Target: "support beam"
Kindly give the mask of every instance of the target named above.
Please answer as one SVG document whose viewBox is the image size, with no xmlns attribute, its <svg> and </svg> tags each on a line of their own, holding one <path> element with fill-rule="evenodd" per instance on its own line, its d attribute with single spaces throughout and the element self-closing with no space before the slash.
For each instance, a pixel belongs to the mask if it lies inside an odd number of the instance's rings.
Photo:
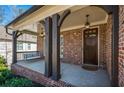
<svg viewBox="0 0 124 93">
<path fill-rule="evenodd" d="M 17 48 L 16 50 L 17 46 L 16 48 L 17 42 L 17 37 L 18 31 L 13 31 L 12 36 L 12 46 L 13 44 L 12 49 L 12 64 L 16 63 L 17 61 L 17 53 L 16 55 Z"/>
<path fill-rule="evenodd" d="M 53 23 L 52 28 L 52 64 L 53 62 L 52 67 L 52 79 L 55 80 L 59 80 L 61 76 L 60 73 L 60 27 L 58 25 L 59 20 L 60 16 L 57 14 L 56 14 L 52 16 L 52 25 Z"/>
<path fill-rule="evenodd" d="M 45 28 L 45 76 L 50 77 L 52 74 L 52 19 L 49 17 L 48 16 L 45 20 L 45 26 L 44 24 Z"/>
<path fill-rule="evenodd" d="M 52 67 L 52 79 L 55 80 L 59 80 L 61 76 L 60 73 L 61 66 L 60 65 L 60 28 L 65 18 L 70 14 L 70 10 L 68 10 L 64 11 L 64 12 L 60 17 L 59 14 L 54 14 L 52 17 L 52 64 L 53 62 Z"/>
<path fill-rule="evenodd" d="M 21 35 L 23 34 L 18 31 L 13 31 L 12 34 L 12 64 L 17 63 L 17 38 Z"/>
<path fill-rule="evenodd" d="M 65 18 L 70 14 L 70 10 L 68 10 L 64 11 L 64 12 L 60 18 L 58 24 L 58 25 L 60 28 Z"/>
<path fill-rule="evenodd" d="M 111 64 L 112 70 L 111 69 L 112 73 L 111 71 L 112 75 L 111 73 L 112 76 L 111 83 L 113 87 L 117 87 L 118 85 L 118 51 L 119 51 L 118 47 L 119 33 L 119 8 L 116 4 L 116 6 L 113 6 L 113 10 L 112 19 L 113 23 L 112 21 L 112 66 Z"/>
</svg>

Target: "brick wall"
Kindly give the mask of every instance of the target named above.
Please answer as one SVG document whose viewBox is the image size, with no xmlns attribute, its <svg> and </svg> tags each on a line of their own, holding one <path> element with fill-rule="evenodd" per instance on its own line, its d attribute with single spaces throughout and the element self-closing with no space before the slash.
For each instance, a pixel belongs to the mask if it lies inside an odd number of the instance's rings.
<svg viewBox="0 0 124 93">
<path fill-rule="evenodd" d="M 82 50 L 81 52 L 82 44 L 82 29 L 77 29 L 75 30 L 67 31 L 60 33 L 63 35 L 64 41 L 64 47 L 63 60 L 62 58 L 63 62 L 64 62 L 76 64 L 81 64 L 82 62 Z"/>
<path fill-rule="evenodd" d="M 100 42 L 99 47 L 99 54 L 100 66 L 103 66 L 105 69 L 106 65 L 105 54 L 105 50 L 106 46 L 105 48 L 106 42 L 106 38 L 105 40 L 106 36 L 106 28 L 107 24 L 103 24 L 99 25 L 99 44 Z"/>
<path fill-rule="evenodd" d="M 68 31 L 65 31 L 61 33 L 63 35 L 64 41 L 64 55 L 62 61 L 64 62 L 76 64 L 82 64 L 83 62 L 82 63 L 83 55 L 82 56 L 83 52 L 82 49 L 83 45 L 82 36 L 83 32 L 83 28 L 79 28 L 81 29 L 76 29 Z M 99 56 L 100 66 L 102 66 L 106 67 L 105 52 L 105 42 L 106 44 L 105 39 L 106 32 L 105 34 L 106 30 L 106 24 L 103 24 L 99 25 L 99 39 L 100 37 L 99 42 L 100 42 L 99 47 L 100 48 L 99 51 Z"/>
<path fill-rule="evenodd" d="M 119 6 L 119 86 L 124 86 L 124 6 Z"/>
<path fill-rule="evenodd" d="M 105 58 L 104 58 L 107 65 L 107 70 L 109 74 L 110 80 L 111 78 L 111 46 L 112 42 L 111 41 L 112 27 L 112 17 L 110 14 L 108 17 L 107 25 L 105 33 L 105 51 L 104 52 Z"/>
<path fill-rule="evenodd" d="M 68 31 L 65 31 L 60 34 L 63 35 L 64 43 L 64 49 L 62 61 L 63 62 L 75 64 L 79 64 L 80 66 L 83 62 L 82 61 L 83 57 L 82 52 L 83 54 L 82 48 L 83 42 L 82 40 L 83 28 L 79 28 L 81 29 L 76 29 Z M 105 67 L 107 66 L 105 65 L 106 63 L 109 59 L 105 60 L 108 55 L 106 57 L 106 54 L 105 54 L 107 50 L 105 51 L 105 44 L 108 45 L 107 41 L 105 41 L 106 37 L 106 35 L 109 31 L 107 33 L 106 28 L 106 24 L 103 24 L 99 25 L 99 35 L 100 41 L 99 39 L 100 44 L 99 55 L 100 59 L 99 57 L 100 65 L 101 65 Z M 44 45 L 43 41 L 44 42 L 42 38 L 39 37 L 38 40 L 38 50 L 42 52 L 43 54 L 43 43 Z M 109 33 L 107 39 L 110 38 Z M 98 28 L 98 25 L 97 26 Z"/>
</svg>

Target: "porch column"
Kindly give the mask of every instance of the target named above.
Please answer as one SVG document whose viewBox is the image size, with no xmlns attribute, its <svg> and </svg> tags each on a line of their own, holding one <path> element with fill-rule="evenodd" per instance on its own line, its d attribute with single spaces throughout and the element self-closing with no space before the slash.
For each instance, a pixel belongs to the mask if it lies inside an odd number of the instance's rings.
<svg viewBox="0 0 124 93">
<path fill-rule="evenodd" d="M 53 73 L 52 74 L 52 78 L 53 80 L 57 80 L 60 79 L 61 75 L 60 74 L 60 26 L 59 28 L 58 23 L 60 16 L 57 14 L 56 14 L 52 16 L 52 23 L 53 23 L 52 27 L 53 25 L 52 32 L 53 30 L 52 35 L 52 54 L 53 52 L 52 56 L 52 60 L 53 64 L 52 65 L 52 69 Z"/>
<path fill-rule="evenodd" d="M 52 79 L 55 80 L 59 80 L 61 76 L 60 73 L 60 68 L 61 70 L 60 66 L 61 68 L 60 63 L 60 28 L 64 20 L 67 16 L 68 15 L 70 14 L 70 10 L 66 10 L 60 17 L 59 14 L 54 14 L 52 17 L 52 64 L 53 62 L 52 67 Z"/>
<path fill-rule="evenodd" d="M 44 23 L 45 29 L 45 76 L 50 77 L 52 74 L 52 19 L 49 17 L 45 19 L 45 25 Z"/>
<path fill-rule="evenodd" d="M 17 56 L 16 52 L 17 50 L 16 46 L 17 42 L 17 35 L 16 37 L 17 32 L 15 31 L 13 31 L 12 36 L 12 64 L 16 63 L 17 61 Z"/>
<path fill-rule="evenodd" d="M 111 74 L 112 72 L 111 76 L 112 74 L 112 78 L 111 82 L 112 86 L 117 87 L 118 85 L 118 70 L 119 72 L 118 67 L 118 63 L 119 65 L 118 60 L 118 51 L 119 51 L 118 47 L 119 33 L 119 6 L 115 5 L 117 6 L 113 6 L 113 9 L 112 22 L 113 20 L 112 25 L 112 68 L 111 72 L 112 70 Z"/>
<path fill-rule="evenodd" d="M 12 36 L 12 64 L 16 63 L 17 61 L 17 52 L 16 54 L 17 50 L 17 46 L 16 48 L 17 44 L 17 38 L 21 35 L 23 34 L 18 31 L 13 31 Z"/>
</svg>

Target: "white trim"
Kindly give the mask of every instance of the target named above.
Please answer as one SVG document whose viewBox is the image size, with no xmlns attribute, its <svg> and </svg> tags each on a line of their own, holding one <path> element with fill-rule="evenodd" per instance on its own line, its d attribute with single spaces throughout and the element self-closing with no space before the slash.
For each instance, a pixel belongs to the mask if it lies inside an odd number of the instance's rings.
<svg viewBox="0 0 124 93">
<path fill-rule="evenodd" d="M 56 5 L 52 5 L 48 6 L 44 6 L 31 14 L 23 19 L 19 21 L 12 25 L 11 24 L 12 28 L 18 29 L 22 27 L 23 26 L 29 25 L 33 23 L 38 22 L 41 20 L 45 20 L 43 19 L 45 18 L 52 15 L 60 12 L 70 8 L 76 5 L 60 5 L 62 6 Z"/>
<path fill-rule="evenodd" d="M 94 26 L 89 28 L 92 28 L 90 29 L 97 28 L 98 30 L 98 68 L 100 65 L 100 31 L 99 26 Z M 82 66 L 84 63 L 84 38 L 83 40 L 84 33 L 83 33 L 85 29 L 83 29 L 82 32 Z"/>
</svg>

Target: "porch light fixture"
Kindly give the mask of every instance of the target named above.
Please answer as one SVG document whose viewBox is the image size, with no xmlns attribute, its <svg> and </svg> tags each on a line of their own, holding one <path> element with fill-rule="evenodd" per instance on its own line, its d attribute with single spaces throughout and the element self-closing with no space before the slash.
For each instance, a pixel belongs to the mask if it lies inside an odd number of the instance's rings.
<svg viewBox="0 0 124 93">
<path fill-rule="evenodd" d="M 45 33 L 43 32 L 41 32 L 40 36 L 43 37 L 45 36 Z"/>
<path fill-rule="evenodd" d="M 88 18 L 89 18 L 89 14 L 86 15 L 86 20 L 85 27 L 88 28 L 90 27 L 90 24 Z"/>
</svg>

